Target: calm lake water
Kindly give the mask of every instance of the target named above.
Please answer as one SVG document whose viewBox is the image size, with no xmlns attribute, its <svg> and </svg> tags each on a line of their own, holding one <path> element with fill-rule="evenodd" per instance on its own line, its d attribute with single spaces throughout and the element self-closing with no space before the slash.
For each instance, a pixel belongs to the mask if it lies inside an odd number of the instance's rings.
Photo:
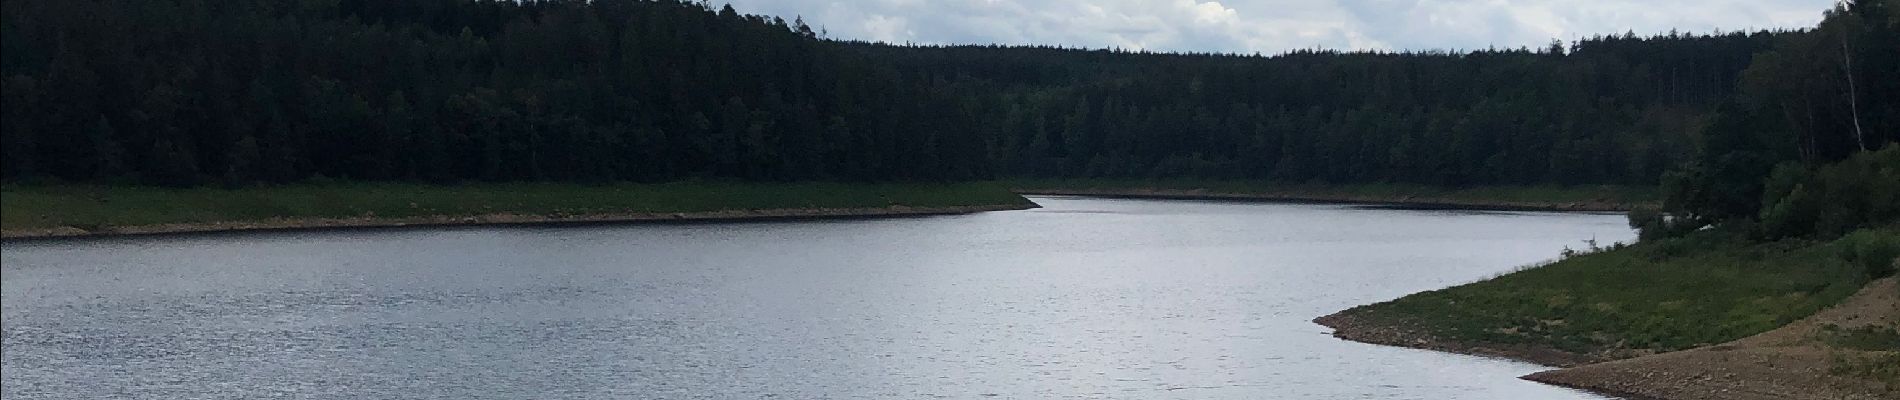
<svg viewBox="0 0 1900 400">
<path fill-rule="evenodd" d="M 1523 363 L 1338 341 L 1309 319 L 1356 305 L 1483 278 L 1558 255 L 1562 247 L 1633 239 L 1618 215 L 1399 210 L 1333 205 L 1036 197 L 1044 209 L 929 218 L 714 224 L 418 229 L 199 235 L 5 243 L 0 262 L 1 396 L 10 399 L 350 398 L 403 399 L 696 398 L 1559 399 L 1601 398 L 1514 378 L 1542 368 Z"/>
</svg>

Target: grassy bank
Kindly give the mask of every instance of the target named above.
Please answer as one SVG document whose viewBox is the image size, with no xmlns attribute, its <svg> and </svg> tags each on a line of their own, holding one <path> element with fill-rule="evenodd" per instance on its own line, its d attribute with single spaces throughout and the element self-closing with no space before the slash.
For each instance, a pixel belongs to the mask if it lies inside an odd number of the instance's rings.
<svg viewBox="0 0 1900 400">
<path fill-rule="evenodd" d="M 0 229 L 15 237 L 22 232 L 55 230 L 93 232 L 123 231 L 130 227 L 274 221 L 282 227 L 296 227 L 299 220 L 359 220 L 366 225 L 381 221 L 414 221 L 426 223 L 443 219 L 492 215 L 529 216 L 510 219 L 531 223 L 536 217 L 565 218 L 573 216 L 628 217 L 768 210 L 836 210 L 847 216 L 851 210 L 960 210 L 1025 207 L 1029 202 L 994 183 L 934 184 L 745 183 L 690 183 L 593 185 L 508 183 L 441 186 L 433 185 L 370 183 L 292 185 L 236 189 L 102 186 L 11 186 L 0 188 Z"/>
<path fill-rule="evenodd" d="M 1364 202 L 1406 204 L 1429 206 L 1577 210 L 1626 210 L 1634 207 L 1653 204 L 1658 197 L 1655 187 L 1593 185 L 1589 186 L 1488 186 L 1459 188 L 1410 184 L 1297 184 L 1254 181 L 1204 180 L 1138 180 L 1078 179 L 1053 180 L 1022 179 L 1003 182 L 1020 192 L 1034 194 L 1069 194 L 1193 198 L 1220 198 Z"/>
<path fill-rule="evenodd" d="M 1834 241 L 1789 240 L 1758 244 L 1725 232 L 1709 231 L 1580 256 L 1470 284 L 1414 294 L 1392 301 L 1359 307 L 1319 319 L 1346 338 L 1377 343 L 1521 358 L 1556 365 L 1571 365 L 1651 354 L 1727 342 L 1777 328 L 1827 307 L 1856 292 L 1892 260 L 1891 250 L 1876 251 L 1868 249 L 1900 247 L 1900 229 L 1865 230 Z"/>
<path fill-rule="evenodd" d="M 1767 332 L 1712 346 L 1534 373 L 1524 379 L 1641 399 L 1689 400 L 1867 400 L 1900 398 L 1900 281 L 1890 277 L 1870 283 L 1840 303 L 1795 322 Z"/>
</svg>

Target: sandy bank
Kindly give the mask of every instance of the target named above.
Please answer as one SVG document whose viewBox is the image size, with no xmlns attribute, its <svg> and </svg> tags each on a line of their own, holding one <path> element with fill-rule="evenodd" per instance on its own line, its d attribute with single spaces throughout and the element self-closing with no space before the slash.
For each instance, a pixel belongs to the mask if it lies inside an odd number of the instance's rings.
<svg viewBox="0 0 1900 400">
<path fill-rule="evenodd" d="M 445 215 L 391 218 L 370 216 L 343 218 L 282 218 L 254 221 L 187 223 L 103 227 L 88 229 L 67 226 L 50 228 L 5 230 L 0 232 L 0 238 L 14 239 L 213 232 L 445 226 L 583 224 L 658 222 L 741 221 L 838 218 L 868 218 L 959 214 L 1036 208 L 1036 204 L 1025 202 L 1020 204 L 931 207 L 894 206 L 881 208 L 805 208 L 666 213 L 558 214 L 540 215 L 504 213 L 459 216 Z"/>
</svg>

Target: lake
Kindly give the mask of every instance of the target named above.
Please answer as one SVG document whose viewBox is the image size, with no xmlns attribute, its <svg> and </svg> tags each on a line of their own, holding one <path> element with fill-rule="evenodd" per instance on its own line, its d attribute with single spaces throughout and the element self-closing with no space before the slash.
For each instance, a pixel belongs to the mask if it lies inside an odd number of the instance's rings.
<svg viewBox="0 0 1900 400">
<path fill-rule="evenodd" d="M 1403 210 L 1349 205 L 1033 197 L 1042 209 L 917 218 L 732 223 L 434 228 L 214 234 L 7 242 L 0 254 L 0 396 L 10 399 L 345 398 L 413 399 L 646 398 L 675 399 L 775 398 L 1480 399 L 1599 399 L 1594 395 L 1515 379 L 1543 367 L 1524 363 L 1341 341 L 1308 320 L 1346 308 L 1484 278 L 1558 256 L 1562 248 L 1634 239 L 1620 214 Z"/>
</svg>

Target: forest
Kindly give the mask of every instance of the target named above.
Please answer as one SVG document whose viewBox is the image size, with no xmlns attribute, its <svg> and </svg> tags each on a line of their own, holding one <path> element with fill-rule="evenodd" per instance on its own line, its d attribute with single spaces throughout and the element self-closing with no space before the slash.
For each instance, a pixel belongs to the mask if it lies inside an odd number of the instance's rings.
<svg viewBox="0 0 1900 400">
<path fill-rule="evenodd" d="M 1215 178 L 1311 183 L 1412 183 L 1453 186 L 1516 184 L 1654 184 L 1668 179 L 1678 206 L 1712 218 L 1752 213 L 1761 199 L 1762 178 L 1784 161 L 1820 165 L 1900 140 L 1900 38 L 1890 0 L 1843 2 L 1817 28 L 1789 31 L 1602 35 L 1540 48 L 1416 52 L 1304 50 L 1272 55 L 1193 54 L 1045 47 L 891 45 L 826 39 L 803 21 L 743 14 L 728 6 L 680 0 L 229 0 L 5 0 L 0 5 L 3 177 L 8 182 L 71 182 L 179 186 L 242 186 L 323 179 L 414 182 L 943 181 L 1007 178 Z"/>
</svg>

